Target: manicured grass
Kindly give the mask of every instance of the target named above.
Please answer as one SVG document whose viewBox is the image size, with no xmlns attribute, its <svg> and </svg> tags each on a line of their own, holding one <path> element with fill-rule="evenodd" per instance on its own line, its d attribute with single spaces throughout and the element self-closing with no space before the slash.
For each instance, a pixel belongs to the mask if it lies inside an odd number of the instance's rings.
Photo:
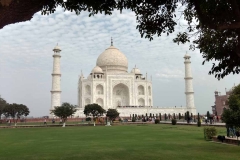
<svg viewBox="0 0 240 160">
<path fill-rule="evenodd" d="M 137 160 L 156 160 L 163 159 L 172 160 L 170 159 L 178 160 L 182 159 L 186 160 L 217 160 L 235 160 L 240 158 L 240 147 L 236 146 L 213 143 L 214 142 L 205 141 L 203 137 L 203 127 L 177 125 L 177 126 L 158 124 L 159 125 L 152 124 L 150 125 L 136 125 L 114 126 L 109 127 L 101 126 L 97 126 L 65 127 L 67 128 L 57 127 L 33 128 L 16 128 L 0 129 L 0 159 L 3 160 L 12 159 L 16 160 L 41 159 L 71 160 L 76 159 L 88 160 L 92 159 L 99 160 L 103 159 L 108 160 L 128 160 L 132 159 Z M 225 128 L 221 127 L 217 128 L 220 133 L 218 134 L 225 134 Z"/>
</svg>

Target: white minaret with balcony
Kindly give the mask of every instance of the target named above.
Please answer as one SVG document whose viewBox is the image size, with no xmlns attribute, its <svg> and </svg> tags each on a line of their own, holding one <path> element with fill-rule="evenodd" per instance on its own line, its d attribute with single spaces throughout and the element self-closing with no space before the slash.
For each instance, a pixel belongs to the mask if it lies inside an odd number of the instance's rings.
<svg viewBox="0 0 240 160">
<path fill-rule="evenodd" d="M 191 66 L 191 62 L 190 60 L 191 56 L 190 56 L 186 53 L 185 57 L 184 55 L 185 73 L 185 86 L 186 102 L 186 106 L 187 110 L 194 114 L 195 111 L 196 113 L 196 109 L 194 103 L 194 95 L 192 79 L 193 79 L 192 76 Z"/>
<path fill-rule="evenodd" d="M 51 99 L 51 106 L 50 110 L 54 109 L 55 106 L 60 106 L 61 104 L 61 84 L 60 86 L 61 79 L 60 62 L 61 55 L 60 54 L 61 50 L 58 45 L 52 50 L 54 51 L 53 58 L 53 67 L 52 78 L 52 82 Z"/>
</svg>

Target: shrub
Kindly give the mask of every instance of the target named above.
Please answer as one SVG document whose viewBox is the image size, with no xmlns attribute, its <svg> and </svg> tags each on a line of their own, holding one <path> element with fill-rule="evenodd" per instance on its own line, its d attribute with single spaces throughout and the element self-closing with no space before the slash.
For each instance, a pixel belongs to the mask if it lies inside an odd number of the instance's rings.
<svg viewBox="0 0 240 160">
<path fill-rule="evenodd" d="M 197 126 L 200 127 L 201 125 L 200 116 L 198 112 L 198 117 Z"/>
<path fill-rule="evenodd" d="M 136 120 L 134 116 L 132 119 L 132 122 L 136 122 Z"/>
<path fill-rule="evenodd" d="M 204 137 L 206 140 L 211 139 L 212 139 L 212 137 L 217 135 L 217 131 L 215 127 L 204 127 Z"/>
<path fill-rule="evenodd" d="M 201 127 L 201 122 L 199 120 L 197 123 L 198 128 L 199 127 Z"/>
<path fill-rule="evenodd" d="M 159 119 L 155 119 L 155 124 L 159 124 L 160 122 L 160 120 Z"/>
<path fill-rule="evenodd" d="M 172 125 L 176 125 L 177 121 L 176 119 L 172 119 Z"/>
<path fill-rule="evenodd" d="M 87 121 L 91 121 L 91 117 L 87 117 L 86 120 Z"/>
</svg>

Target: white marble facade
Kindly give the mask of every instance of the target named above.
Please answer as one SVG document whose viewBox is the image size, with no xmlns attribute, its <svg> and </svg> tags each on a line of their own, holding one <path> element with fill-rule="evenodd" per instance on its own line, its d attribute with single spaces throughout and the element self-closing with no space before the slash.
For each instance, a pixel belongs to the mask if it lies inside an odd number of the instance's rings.
<svg viewBox="0 0 240 160">
<path fill-rule="evenodd" d="M 53 65 L 52 78 L 52 82 L 51 99 L 51 105 L 50 112 L 56 106 L 61 106 L 61 86 L 60 81 L 61 83 L 61 78 L 60 61 L 61 56 L 60 54 L 61 50 L 58 45 L 52 50 L 54 51 L 53 58 Z M 52 116 L 51 113 L 50 116 Z"/>
<path fill-rule="evenodd" d="M 191 70 L 190 61 L 190 56 L 185 57 L 185 66 L 186 76 L 185 74 L 186 89 L 185 91 L 187 103 L 187 107 L 176 108 L 176 107 L 161 108 L 157 108 L 153 107 L 152 85 L 152 81 L 146 77 L 147 75 L 144 77 L 138 68 L 134 67 L 129 73 L 128 70 L 128 61 L 126 57 L 120 50 L 114 47 L 111 42 L 111 46 L 104 51 L 104 52 L 100 54 L 97 60 L 96 65 L 88 76 L 84 77 L 82 73 L 79 79 L 78 86 L 78 104 L 79 108 L 75 115 L 75 116 L 80 117 L 84 117 L 83 112 L 85 105 L 89 104 L 96 103 L 100 105 L 106 110 L 110 108 L 117 109 L 120 113 L 120 117 L 128 116 L 131 114 L 145 115 L 150 113 L 155 114 L 163 113 L 171 114 L 175 113 L 176 114 L 180 113 L 183 114 L 187 111 L 190 111 L 190 113 L 196 114 L 196 109 L 194 105 L 194 98 L 193 94 Z"/>
<path fill-rule="evenodd" d="M 86 104 L 96 103 L 102 106 L 106 110 L 109 108 L 120 109 L 119 106 L 153 106 L 152 91 L 152 82 L 143 76 L 138 68 L 134 67 L 130 73 L 128 71 L 128 61 L 125 55 L 112 45 L 103 52 L 103 53 L 99 55 L 96 65 L 86 79 L 81 73 L 78 85 L 78 102 L 79 110 L 76 114 L 76 116 L 85 116 L 81 114 Z"/>
</svg>

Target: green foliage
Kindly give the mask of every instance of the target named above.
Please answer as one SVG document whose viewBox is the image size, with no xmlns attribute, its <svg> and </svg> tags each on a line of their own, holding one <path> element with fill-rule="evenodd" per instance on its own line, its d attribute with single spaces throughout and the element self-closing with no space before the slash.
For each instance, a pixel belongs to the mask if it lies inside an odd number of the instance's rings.
<svg viewBox="0 0 240 160">
<path fill-rule="evenodd" d="M 93 103 L 94 104 L 89 104 L 85 106 L 84 111 L 83 111 L 86 116 L 93 116 L 94 117 L 104 115 L 102 114 L 106 112 L 100 105 Z"/>
<path fill-rule="evenodd" d="M 198 121 L 197 124 L 198 127 L 201 127 L 201 121 Z"/>
<path fill-rule="evenodd" d="M 91 117 L 86 117 L 86 121 L 91 121 Z"/>
<path fill-rule="evenodd" d="M 197 126 L 200 127 L 201 125 L 200 116 L 198 112 L 198 117 Z"/>
<path fill-rule="evenodd" d="M 226 123 L 227 127 L 233 127 L 237 128 L 240 127 L 240 84 L 233 89 L 233 90 L 231 94 L 228 99 L 228 103 L 229 109 L 225 109 L 222 115 L 222 121 Z"/>
<path fill-rule="evenodd" d="M 181 16 L 183 16 L 187 24 L 187 30 L 184 32 L 179 32 L 173 40 L 176 44 L 186 43 L 190 44 L 189 48 L 193 50 L 198 47 L 204 59 L 203 64 L 207 61 L 215 60 L 220 63 L 213 63 L 212 67 L 208 74 L 215 74 L 215 77 L 219 79 L 231 73 L 235 74 L 240 72 L 239 63 L 240 65 L 240 54 L 239 56 L 240 44 L 238 38 L 240 34 L 238 31 L 240 27 L 239 22 L 239 14 L 240 10 L 238 6 L 240 6 L 240 1 L 236 0 L 226 1 L 227 0 L 215 1 L 210 0 L 206 1 L 196 1 L 176 0 L 170 1 L 166 0 L 150 1 L 145 1 L 141 0 L 135 1 L 130 0 L 120 1 L 115 1 L 111 0 L 107 1 L 95 1 L 93 2 L 88 0 L 82 1 L 69 1 L 65 2 L 61 0 L 56 0 L 55 3 L 50 3 L 42 8 L 42 14 L 54 13 L 58 4 L 67 10 L 74 11 L 78 14 L 83 11 L 88 11 L 90 16 L 100 13 L 111 15 L 114 9 L 120 10 L 127 9 L 133 11 L 136 16 L 137 27 L 142 37 L 148 38 L 151 41 L 155 35 L 160 36 L 164 33 L 168 35 L 174 32 L 178 22 L 176 16 L 177 8 L 183 4 L 183 10 Z"/>
<path fill-rule="evenodd" d="M 4 100 L 0 95 L 0 120 L 1 118 L 2 113 L 3 115 L 3 111 L 5 107 L 7 104 L 6 100 Z"/>
<path fill-rule="evenodd" d="M 58 117 L 62 119 L 64 123 L 65 122 L 67 121 L 67 117 L 71 116 L 77 111 L 76 106 L 72 105 L 69 103 L 66 102 L 64 103 L 60 106 L 55 106 L 53 110 L 51 110 L 51 114 L 53 114 Z"/>
<path fill-rule="evenodd" d="M 177 121 L 176 119 L 172 119 L 171 123 L 172 121 L 172 125 L 176 125 Z"/>
<path fill-rule="evenodd" d="M 136 118 L 134 117 L 132 117 L 132 122 L 136 122 Z"/>
<path fill-rule="evenodd" d="M 212 137 L 217 135 L 217 131 L 215 127 L 204 127 L 204 137 L 206 140 L 211 139 L 212 139 Z"/>
<path fill-rule="evenodd" d="M 4 107 L 3 112 L 3 114 L 7 117 L 11 117 L 13 119 L 14 123 L 17 123 L 18 119 L 20 119 L 21 116 L 25 116 L 29 115 L 30 112 L 27 106 L 26 105 L 13 103 L 14 104 L 8 104 Z"/>
<path fill-rule="evenodd" d="M 119 112 L 115 109 L 108 109 L 106 116 L 110 118 L 110 120 L 112 120 L 118 117 L 119 116 Z"/>
<path fill-rule="evenodd" d="M 207 118 L 209 119 L 210 118 L 210 114 L 208 110 L 207 112 Z"/>
<path fill-rule="evenodd" d="M 240 35 L 239 29 L 240 17 L 239 13 L 240 11 L 240 0 L 221 0 L 217 1 L 209 0 L 198 0 L 193 1 L 187 0 L 146 0 L 78 0 L 58 0 L 38 1 L 34 3 L 26 3 L 24 5 L 15 0 L 10 6 L 15 8 L 8 8 L 11 12 L 4 12 L 5 8 L 3 7 L 0 8 L 7 18 L 12 15 L 18 15 L 17 18 L 4 21 L 6 23 L 0 23 L 0 28 L 7 24 L 19 22 L 27 20 L 35 13 L 41 10 L 43 15 L 54 13 L 57 9 L 58 5 L 67 11 L 75 12 L 77 15 L 84 11 L 88 11 L 90 16 L 100 13 L 107 15 L 111 15 L 115 10 L 119 10 L 121 12 L 125 9 L 135 13 L 137 25 L 136 27 L 140 33 L 141 37 L 147 38 L 151 41 L 154 36 L 160 36 L 164 34 L 168 35 L 174 32 L 177 25 L 181 22 L 180 17 L 176 17 L 176 12 L 179 12 L 179 8 L 181 8 L 180 16 L 186 21 L 187 27 L 183 32 L 179 32 L 173 42 L 178 44 L 185 43 L 189 43 L 189 48 L 193 50 L 198 48 L 204 59 L 203 63 L 214 60 L 218 62 L 213 64 L 208 74 L 215 74 L 215 77 L 219 79 L 233 73 L 239 74 L 240 70 L 239 63 L 240 65 L 240 42 L 238 38 Z M 23 8 L 22 7 L 33 8 L 27 12 L 17 12 Z M 25 6 L 27 4 L 30 6 Z"/>
<path fill-rule="evenodd" d="M 239 159 L 239 147 L 232 145 L 222 145 L 214 143 L 204 143 L 200 137 L 203 136 L 203 129 L 188 125 L 184 125 L 172 126 L 168 124 L 154 125 L 156 124 L 149 124 L 147 125 L 120 125 L 112 127 L 105 127 L 103 126 L 94 128 L 92 127 L 69 127 L 63 130 L 62 128 L 58 127 L 19 128 L 13 129 L 1 129 L 0 134 L 2 147 L 0 149 L 1 160 L 85 160 L 145 160 L 143 159 L 154 160 L 164 159 L 173 160 L 184 160 L 188 159 L 193 160 L 235 160 Z M 227 131 L 224 127 L 216 127 L 220 135 L 223 134 Z M 173 151 L 175 154 L 170 155 Z M 81 153 L 79 153 L 79 149 L 81 149 Z"/>
<path fill-rule="evenodd" d="M 189 123 L 189 119 L 190 117 L 189 112 L 188 110 L 185 114 L 185 121 L 186 119 L 188 124 Z"/>
<path fill-rule="evenodd" d="M 186 113 L 186 118 L 188 119 L 190 117 L 189 112 L 188 110 Z"/>
<path fill-rule="evenodd" d="M 155 119 L 155 124 L 159 124 L 160 122 L 160 120 L 159 119 Z"/>
</svg>

